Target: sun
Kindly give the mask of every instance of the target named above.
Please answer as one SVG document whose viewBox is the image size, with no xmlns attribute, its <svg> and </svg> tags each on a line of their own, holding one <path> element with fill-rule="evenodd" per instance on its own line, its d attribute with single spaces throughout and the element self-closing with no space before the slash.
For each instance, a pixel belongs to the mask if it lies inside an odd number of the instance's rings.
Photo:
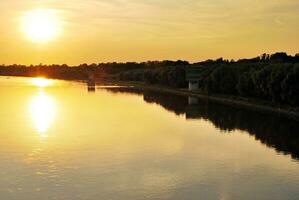
<svg viewBox="0 0 299 200">
<path fill-rule="evenodd" d="M 23 31 L 31 41 L 39 43 L 47 42 L 54 39 L 58 36 L 59 33 L 61 28 L 61 21 L 58 16 L 57 11 L 50 9 L 34 9 L 36 10 L 31 10 L 24 13 L 22 17 L 21 24 Z"/>
</svg>

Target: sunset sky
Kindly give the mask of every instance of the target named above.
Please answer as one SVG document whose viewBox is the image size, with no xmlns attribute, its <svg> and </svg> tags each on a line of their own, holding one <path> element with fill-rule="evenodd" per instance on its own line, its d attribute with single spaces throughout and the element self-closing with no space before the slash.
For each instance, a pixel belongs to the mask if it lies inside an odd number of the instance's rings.
<svg viewBox="0 0 299 200">
<path fill-rule="evenodd" d="M 253 57 L 265 53 L 272 53 L 278 51 L 283 51 L 293 54 L 299 52 L 299 0 L 293 0 L 176 0 L 42 0 L 0 0 L 0 7 L 0 64 L 35 64 L 66 63 L 72 65 L 83 63 L 93 63 L 115 61 L 140 61 L 169 59 L 173 60 L 182 59 L 193 62 L 211 58 L 223 57 L 230 59 L 235 59 L 243 57 Z M 36 24 L 41 25 L 41 29 L 36 28 Z"/>
</svg>

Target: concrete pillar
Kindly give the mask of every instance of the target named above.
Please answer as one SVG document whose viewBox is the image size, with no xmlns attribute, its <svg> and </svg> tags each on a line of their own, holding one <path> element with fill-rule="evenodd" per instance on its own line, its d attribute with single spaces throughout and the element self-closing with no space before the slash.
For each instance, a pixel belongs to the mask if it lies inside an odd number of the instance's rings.
<svg viewBox="0 0 299 200">
<path fill-rule="evenodd" d="M 199 85 L 198 81 L 189 81 L 189 91 L 191 91 L 198 90 L 199 89 Z"/>
<path fill-rule="evenodd" d="M 192 97 L 188 97 L 188 105 L 197 105 L 198 103 L 198 98 Z"/>
</svg>

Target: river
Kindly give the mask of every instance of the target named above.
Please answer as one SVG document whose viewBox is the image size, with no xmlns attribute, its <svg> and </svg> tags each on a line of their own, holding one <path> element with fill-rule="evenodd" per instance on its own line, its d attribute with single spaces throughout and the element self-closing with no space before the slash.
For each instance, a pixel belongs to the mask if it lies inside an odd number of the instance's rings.
<svg viewBox="0 0 299 200">
<path fill-rule="evenodd" d="M 87 87 L 85 83 L 34 78 L 0 77 L 0 194 L 0 199 L 9 200 L 47 200 L 51 199 L 106 200 L 191 200 L 199 199 L 210 200 L 250 200 L 254 199 L 273 200 L 299 200 L 299 122 L 271 115 L 213 103 L 196 99 L 128 87 L 106 86 Z"/>
</svg>

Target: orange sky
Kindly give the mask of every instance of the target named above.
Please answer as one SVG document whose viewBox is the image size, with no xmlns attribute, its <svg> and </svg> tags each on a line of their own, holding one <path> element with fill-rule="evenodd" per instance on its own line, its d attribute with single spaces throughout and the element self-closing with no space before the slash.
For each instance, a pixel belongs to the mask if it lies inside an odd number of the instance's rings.
<svg viewBox="0 0 299 200">
<path fill-rule="evenodd" d="M 117 61 L 140 61 L 172 59 L 170 60 L 183 59 L 193 62 L 211 58 L 224 57 L 229 59 L 234 58 L 253 57 L 265 52 L 270 53 L 278 51 L 284 51 L 293 54 L 298 53 L 299 36 L 299 0 L 266 0 L 262 1 L 254 0 L 180 0 L 176 1 L 170 0 L 67 0 L 0 0 L 0 7 L 1 16 L 0 21 L 0 63 L 7 64 L 18 63 L 22 64 L 55 63 L 64 63 L 71 64 Z M 42 42 L 28 36 L 31 21 L 24 29 L 25 16 L 38 10 L 50 11 L 54 16 L 56 25 L 49 29 L 59 29 L 51 39 Z M 41 22 L 42 30 L 35 26 L 31 31 L 31 35 L 36 35 L 35 30 L 43 31 L 48 27 L 46 22 Z"/>
</svg>

